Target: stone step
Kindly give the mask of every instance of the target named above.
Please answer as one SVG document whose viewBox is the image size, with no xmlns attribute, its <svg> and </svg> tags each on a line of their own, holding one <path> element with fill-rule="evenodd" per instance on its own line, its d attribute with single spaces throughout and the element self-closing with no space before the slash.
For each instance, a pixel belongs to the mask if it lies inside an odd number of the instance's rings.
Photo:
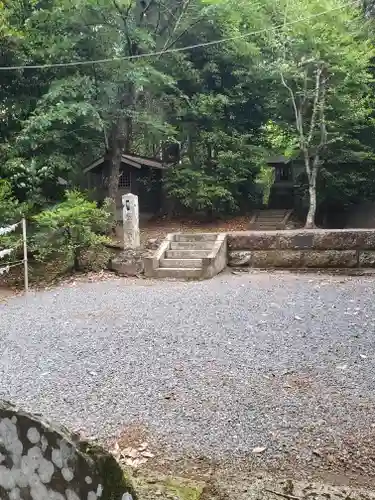
<svg viewBox="0 0 375 500">
<path fill-rule="evenodd" d="M 178 242 L 171 242 L 170 247 L 171 250 L 211 250 L 213 247 L 214 242 L 212 241 L 182 241 Z"/>
<path fill-rule="evenodd" d="M 160 267 L 165 268 L 201 268 L 202 266 L 202 259 L 176 259 L 164 258 L 160 260 Z"/>
<path fill-rule="evenodd" d="M 281 221 L 269 223 L 261 222 L 256 221 L 254 224 L 254 225 L 261 226 L 275 226 L 281 224 Z"/>
<path fill-rule="evenodd" d="M 197 258 L 200 259 L 204 257 L 206 257 L 210 254 L 210 250 L 169 250 L 165 252 L 165 257 L 169 259 L 193 259 Z"/>
<path fill-rule="evenodd" d="M 261 210 L 258 212 L 256 212 L 260 215 L 270 214 L 277 215 L 282 214 L 286 214 L 287 210 L 283 209 L 268 209 L 266 210 Z"/>
<path fill-rule="evenodd" d="M 254 224 L 263 225 L 261 224 L 270 225 L 274 225 L 279 224 L 283 221 L 279 220 L 271 221 L 258 221 L 258 220 L 254 222 Z"/>
<path fill-rule="evenodd" d="M 215 233 L 180 233 L 174 235 L 174 241 L 177 242 L 182 242 L 203 241 L 208 241 L 213 242 L 217 239 L 217 234 Z"/>
<path fill-rule="evenodd" d="M 256 224 L 252 227 L 260 228 L 271 229 L 275 229 L 281 228 L 281 224 L 274 224 L 268 225 L 260 224 Z"/>
<path fill-rule="evenodd" d="M 285 217 L 281 216 L 259 216 L 255 219 L 258 220 L 281 220 Z"/>
<path fill-rule="evenodd" d="M 280 219 L 284 218 L 284 214 L 278 215 L 269 215 L 264 214 L 257 216 L 256 220 L 271 220 Z"/>
<path fill-rule="evenodd" d="M 254 220 L 259 221 L 281 221 L 285 218 L 283 217 L 258 217 Z"/>
<path fill-rule="evenodd" d="M 155 270 L 156 277 L 161 278 L 178 278 L 183 279 L 196 278 L 200 278 L 202 274 L 202 268 L 164 268 L 160 267 Z"/>
<path fill-rule="evenodd" d="M 264 219 L 262 220 L 256 220 L 255 223 L 258 224 L 263 224 L 270 225 L 280 223 L 283 221 L 280 219 L 270 220 L 266 220 Z"/>
</svg>

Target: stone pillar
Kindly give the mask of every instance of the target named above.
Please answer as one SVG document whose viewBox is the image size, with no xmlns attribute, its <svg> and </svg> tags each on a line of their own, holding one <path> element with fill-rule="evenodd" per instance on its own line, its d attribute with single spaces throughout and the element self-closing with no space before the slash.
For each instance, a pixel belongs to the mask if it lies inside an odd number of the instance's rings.
<svg viewBox="0 0 375 500">
<path fill-rule="evenodd" d="M 124 249 L 131 248 L 135 249 L 140 246 L 139 216 L 138 196 L 131 193 L 129 193 L 122 196 L 123 212 L 123 220 L 124 242 Z"/>
</svg>

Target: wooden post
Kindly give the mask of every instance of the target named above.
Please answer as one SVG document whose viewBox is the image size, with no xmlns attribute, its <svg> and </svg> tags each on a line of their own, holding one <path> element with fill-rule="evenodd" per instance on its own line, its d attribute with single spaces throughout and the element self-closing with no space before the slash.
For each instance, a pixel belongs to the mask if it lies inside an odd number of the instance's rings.
<svg viewBox="0 0 375 500">
<path fill-rule="evenodd" d="M 23 257 L 24 265 L 24 283 L 25 291 L 27 294 L 28 290 L 28 266 L 27 247 L 27 243 L 26 224 L 26 220 L 24 216 L 22 219 L 22 224 L 23 244 L 23 251 L 24 259 Z"/>
</svg>

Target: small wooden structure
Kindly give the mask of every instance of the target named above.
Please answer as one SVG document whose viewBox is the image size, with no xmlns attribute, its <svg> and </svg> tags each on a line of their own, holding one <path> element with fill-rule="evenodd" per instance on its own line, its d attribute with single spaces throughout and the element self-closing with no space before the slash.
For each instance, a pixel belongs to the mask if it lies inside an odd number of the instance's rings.
<svg viewBox="0 0 375 500">
<path fill-rule="evenodd" d="M 291 209 L 295 207 L 295 189 L 297 181 L 297 177 L 305 170 L 300 160 L 286 157 L 282 155 L 267 159 L 267 164 L 271 167 L 273 167 L 275 172 L 274 183 L 271 188 L 269 203 L 269 208 L 278 209 Z"/>
<path fill-rule="evenodd" d="M 118 221 L 122 220 L 122 195 L 130 193 L 137 195 L 139 199 L 139 206 L 140 216 L 146 218 L 156 214 L 161 210 L 163 204 L 162 193 L 162 178 L 163 172 L 169 165 L 158 159 L 144 157 L 132 154 L 123 154 L 121 158 L 121 162 L 119 182 L 119 187 L 116 202 Z M 104 200 L 108 195 L 109 166 L 104 155 L 86 167 L 84 171 L 86 175 L 86 183 L 87 187 L 98 201 Z"/>
</svg>

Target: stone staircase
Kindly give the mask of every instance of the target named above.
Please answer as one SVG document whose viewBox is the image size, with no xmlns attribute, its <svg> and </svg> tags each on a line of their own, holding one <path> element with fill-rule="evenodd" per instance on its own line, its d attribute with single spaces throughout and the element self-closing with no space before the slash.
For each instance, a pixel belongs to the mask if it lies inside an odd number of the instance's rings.
<svg viewBox="0 0 375 500">
<path fill-rule="evenodd" d="M 249 227 L 250 230 L 259 230 L 263 231 L 268 230 L 277 230 L 284 229 L 293 211 L 288 209 L 267 209 L 265 210 L 260 210 L 254 213 L 251 219 Z"/>
<path fill-rule="evenodd" d="M 204 279 L 209 278 L 219 273 L 226 267 L 227 261 L 227 236 L 223 233 L 174 233 L 168 235 L 163 241 L 152 257 L 146 257 L 144 260 L 145 273 L 146 277 L 168 278 L 195 279 Z"/>
</svg>

